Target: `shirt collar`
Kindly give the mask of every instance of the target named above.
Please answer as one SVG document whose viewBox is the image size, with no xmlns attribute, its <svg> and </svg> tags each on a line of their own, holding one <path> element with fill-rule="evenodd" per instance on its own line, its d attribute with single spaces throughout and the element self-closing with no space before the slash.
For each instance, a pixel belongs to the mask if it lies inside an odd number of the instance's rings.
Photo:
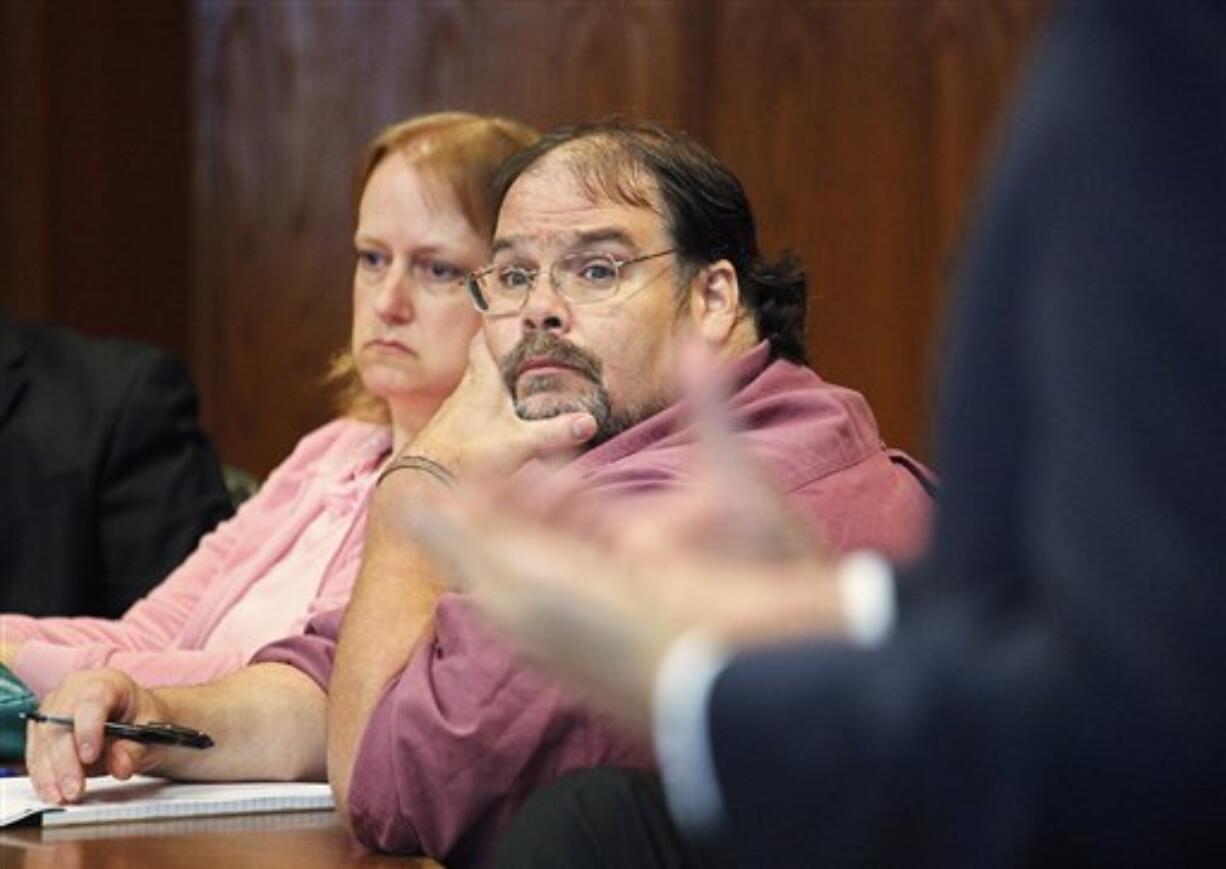
<svg viewBox="0 0 1226 869">
<path fill-rule="evenodd" d="M 572 464 L 573 470 L 580 473 L 605 465 L 641 451 L 689 426 L 693 420 L 686 401 L 682 399 L 602 444 L 580 455 Z M 743 354 L 727 362 L 723 377 L 734 396 L 763 373 L 770 361 L 770 343 L 764 340 Z"/>
</svg>

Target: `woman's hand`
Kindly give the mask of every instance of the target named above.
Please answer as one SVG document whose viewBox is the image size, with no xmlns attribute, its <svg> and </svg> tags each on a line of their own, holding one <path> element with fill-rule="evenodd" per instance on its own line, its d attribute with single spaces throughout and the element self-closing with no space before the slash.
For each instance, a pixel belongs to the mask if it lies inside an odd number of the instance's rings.
<svg viewBox="0 0 1226 869">
<path fill-rule="evenodd" d="M 160 750 L 155 746 L 144 745 L 128 740 L 108 740 L 103 734 L 103 725 L 108 721 L 137 724 L 170 719 L 161 701 L 122 672 L 114 670 L 97 670 L 74 673 L 67 677 L 59 689 L 43 698 L 40 709 L 44 714 L 73 717 L 74 728 L 53 724 L 29 722 L 27 726 L 26 763 L 33 787 L 44 801 L 58 804 L 77 801 L 84 795 L 86 775 L 108 773 L 119 779 L 126 779 L 136 773 L 147 771 L 156 766 Z"/>
</svg>

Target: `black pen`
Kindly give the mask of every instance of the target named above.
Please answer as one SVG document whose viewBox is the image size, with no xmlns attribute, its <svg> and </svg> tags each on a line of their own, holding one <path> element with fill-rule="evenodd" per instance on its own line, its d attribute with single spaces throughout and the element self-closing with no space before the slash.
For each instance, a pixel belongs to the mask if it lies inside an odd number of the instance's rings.
<svg viewBox="0 0 1226 869">
<path fill-rule="evenodd" d="M 213 741 L 206 733 L 163 722 L 151 722 L 141 725 L 106 722 L 103 729 L 105 736 L 149 744 L 155 744 L 202 749 L 207 749 L 214 745 Z M 20 713 L 20 717 L 32 722 L 58 725 L 71 728 L 75 726 L 74 720 L 69 717 L 43 714 L 37 711 Z"/>
</svg>

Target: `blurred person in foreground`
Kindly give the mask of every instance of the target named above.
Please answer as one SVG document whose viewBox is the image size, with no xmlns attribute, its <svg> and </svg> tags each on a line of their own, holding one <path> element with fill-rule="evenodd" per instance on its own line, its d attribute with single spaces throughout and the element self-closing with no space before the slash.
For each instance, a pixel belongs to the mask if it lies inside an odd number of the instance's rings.
<svg viewBox="0 0 1226 869">
<path fill-rule="evenodd" d="M 459 113 L 420 116 L 385 128 L 364 150 L 355 181 L 355 255 L 351 348 L 337 358 L 331 375 L 341 390 L 341 416 L 305 437 L 235 517 L 204 538 L 196 551 L 120 618 L 34 618 L 13 614 L 0 615 L 0 659 L 42 697 L 75 671 L 109 665 L 148 686 L 198 683 L 236 671 L 265 643 L 301 632 L 314 615 L 345 605 L 360 567 L 368 503 L 378 473 L 396 449 L 411 439 L 458 384 L 466 366 L 470 341 L 480 323 L 459 281 L 486 258 L 494 212 L 489 190 L 494 171 L 506 157 L 535 140 L 536 133 L 512 121 Z"/>
<path fill-rule="evenodd" d="M 48 324 L 17 322 L 0 309 L 0 612 L 15 611 L 34 616 L 118 616 L 193 551 L 201 536 L 232 513 L 217 457 L 197 421 L 197 395 L 185 365 L 161 349 L 127 340 L 94 338 Z M 0 625 L 0 645 L 7 641 Z"/>
<path fill-rule="evenodd" d="M 823 381 L 803 363 L 806 284 L 793 260 L 769 261 L 758 250 L 753 214 L 740 183 L 713 156 L 682 134 L 647 124 L 607 122 L 556 131 L 511 159 L 499 172 L 492 264 L 474 271 L 468 287 L 484 319 L 484 341 L 474 342 L 465 379 L 432 420 L 406 445 L 375 494 L 361 575 L 348 611 L 317 618 L 306 635 L 261 650 L 254 666 L 224 682 L 188 691 L 147 693 L 112 672 L 83 677 L 47 703 L 77 715 L 78 734 L 40 734 L 28 757 L 35 784 L 48 799 L 80 796 L 81 762 L 99 758 L 101 717 L 166 718 L 211 732 L 218 747 L 195 756 L 113 743 L 102 757 L 106 767 L 126 774 L 136 768 L 189 777 L 306 777 L 327 770 L 340 810 L 360 840 L 383 850 L 428 853 L 454 865 L 480 864 L 511 813 L 531 790 L 573 769 L 606 764 L 652 765 L 648 744 L 527 667 L 485 628 L 466 599 L 439 587 L 436 566 L 417 546 L 404 518 L 418 500 L 446 503 L 453 481 L 477 475 L 561 475 L 572 482 L 564 507 L 572 516 L 612 509 L 624 517 L 689 484 L 688 452 L 695 435 L 674 372 L 675 339 L 685 334 L 702 343 L 733 385 L 730 403 L 738 440 L 797 509 L 803 536 L 820 533 L 840 552 L 869 546 L 906 559 L 923 544 L 930 501 L 923 469 L 907 457 L 885 448 L 863 396 Z"/>
<path fill-rule="evenodd" d="M 763 487 L 725 472 L 737 453 L 717 446 L 691 499 L 640 519 L 655 526 L 650 545 L 606 522 L 596 541 L 532 517 L 541 496 L 483 501 L 416 518 L 419 540 L 451 561 L 487 611 L 523 648 L 654 737 L 665 787 L 631 772 L 584 772 L 537 793 L 512 825 L 493 863 L 498 866 L 838 866 L 1189 865 L 1226 856 L 1226 515 L 1221 457 L 1226 424 L 1226 7 L 1208 3 L 1072 4 L 1056 10 L 1004 143 L 1003 158 L 966 261 L 945 377 L 939 457 L 945 483 L 932 552 L 912 569 L 851 576 L 817 549 L 782 545 L 777 529 L 790 521 L 783 509 L 763 510 Z M 800 585 L 830 601 L 810 608 L 807 641 L 781 641 L 797 628 L 777 589 Z M 717 539 L 684 533 L 703 524 L 740 530 Z"/>
</svg>

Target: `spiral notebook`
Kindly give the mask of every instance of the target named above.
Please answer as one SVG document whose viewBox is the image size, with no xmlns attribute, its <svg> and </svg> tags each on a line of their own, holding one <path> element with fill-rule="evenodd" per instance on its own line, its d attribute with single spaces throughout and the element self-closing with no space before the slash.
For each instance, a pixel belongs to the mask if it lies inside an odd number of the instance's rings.
<svg viewBox="0 0 1226 869">
<path fill-rule="evenodd" d="M 328 810 L 334 805 L 330 787 L 323 783 L 244 782 L 236 783 L 185 783 L 137 775 L 127 781 L 120 781 L 108 776 L 88 779 L 85 797 L 78 803 L 67 806 L 56 806 L 39 800 L 27 777 L 0 779 L 0 827 L 39 822 L 45 827 L 126 822 L 155 819 Z"/>
</svg>

